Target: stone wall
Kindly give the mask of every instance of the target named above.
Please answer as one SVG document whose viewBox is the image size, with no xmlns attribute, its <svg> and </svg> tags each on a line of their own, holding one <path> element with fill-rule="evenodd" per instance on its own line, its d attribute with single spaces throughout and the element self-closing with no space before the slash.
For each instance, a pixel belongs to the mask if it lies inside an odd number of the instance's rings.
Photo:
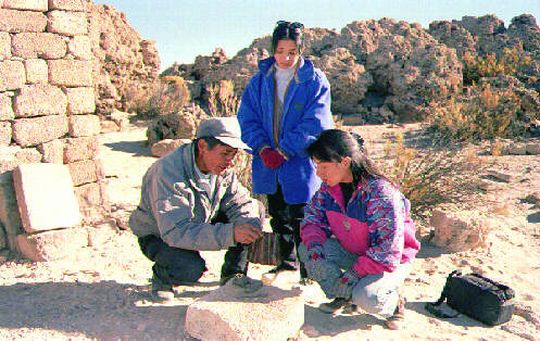
<svg viewBox="0 0 540 341">
<path fill-rule="evenodd" d="M 84 0 L 0 0 L 0 250 L 4 248 L 15 249 L 15 236 L 23 233 L 13 187 L 12 170 L 22 163 L 49 163 L 66 164 L 70 170 L 84 223 L 90 223 L 102 216 L 107 207 L 103 177 L 97 155 L 98 146 L 97 138 L 100 128 L 95 102 L 93 73 L 93 57 L 89 35 L 89 12 L 92 1 Z"/>
</svg>

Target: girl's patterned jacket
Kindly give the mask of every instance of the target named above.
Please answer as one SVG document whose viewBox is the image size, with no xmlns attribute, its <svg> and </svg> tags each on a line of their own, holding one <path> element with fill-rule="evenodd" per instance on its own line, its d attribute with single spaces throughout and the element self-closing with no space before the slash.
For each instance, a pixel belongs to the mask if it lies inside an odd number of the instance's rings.
<svg viewBox="0 0 540 341">
<path fill-rule="evenodd" d="M 403 194 L 389 182 L 383 179 L 370 178 L 366 187 L 360 183 L 345 207 L 342 191 L 339 185 L 331 187 L 323 184 L 305 208 L 305 216 L 301 226 L 301 234 L 302 242 L 307 246 L 318 243 L 323 244 L 329 236 L 336 238 L 345 249 L 359 256 L 354 266 L 354 270 L 361 276 L 385 272 L 392 272 L 398 264 L 412 261 L 420 248 L 420 244 L 415 237 L 415 226 L 410 216 L 410 204 Z"/>
</svg>

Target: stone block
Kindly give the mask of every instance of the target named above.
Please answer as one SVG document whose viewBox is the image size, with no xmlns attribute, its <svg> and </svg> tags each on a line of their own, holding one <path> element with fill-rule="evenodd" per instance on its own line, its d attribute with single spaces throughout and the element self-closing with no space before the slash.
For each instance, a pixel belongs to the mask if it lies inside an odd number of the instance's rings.
<svg viewBox="0 0 540 341">
<path fill-rule="evenodd" d="M 120 127 L 113 121 L 107 120 L 103 120 L 105 121 L 101 121 L 100 126 L 101 124 L 101 128 L 100 132 L 103 134 L 112 132 L 116 132 L 120 131 Z"/>
<path fill-rule="evenodd" d="M 13 138 L 17 144 L 24 147 L 29 146 L 35 146 L 64 136 L 68 132 L 67 123 L 67 118 L 63 115 L 53 115 L 51 116 L 47 116 L 31 118 L 16 119 L 13 124 Z"/>
<path fill-rule="evenodd" d="M 68 46 L 68 50 L 76 59 L 87 60 L 91 60 L 93 57 L 90 38 L 86 36 L 75 36 L 69 41 Z"/>
<path fill-rule="evenodd" d="M 229 283 L 196 300 L 188 307 L 186 315 L 185 330 L 192 337 L 203 340 L 286 340 L 297 335 L 304 322 L 304 300 L 300 289 L 285 290 L 274 286 L 264 286 L 256 292 L 245 296 L 230 283 Z"/>
<path fill-rule="evenodd" d="M 38 149 L 42 155 L 42 161 L 46 163 L 50 163 L 63 164 L 64 146 L 62 140 L 54 140 L 49 142 L 41 144 Z"/>
<path fill-rule="evenodd" d="M 49 68 L 49 80 L 51 84 L 70 87 L 87 86 L 89 87 L 93 85 L 92 78 L 92 61 L 65 60 L 48 60 Z"/>
<path fill-rule="evenodd" d="M 48 11 L 48 0 L 4 0 L 3 8 L 7 9 L 22 10 L 35 11 L 40 12 L 44 12 Z"/>
<path fill-rule="evenodd" d="M 434 236 L 431 240 L 432 243 L 453 252 L 465 251 L 487 246 L 487 239 L 491 230 L 490 224 L 487 219 L 478 216 L 478 212 L 462 210 L 458 212 L 452 212 L 439 209 L 435 209 L 430 220 L 430 224 L 434 231 Z"/>
<path fill-rule="evenodd" d="M 79 207 L 100 206 L 103 202 L 101 191 L 101 186 L 97 183 L 88 183 L 90 184 L 83 185 L 75 188 L 75 193 L 79 203 Z"/>
<path fill-rule="evenodd" d="M 27 11 L 23 11 L 4 9 L 0 9 L 0 31 L 13 33 L 28 32 L 44 32 L 47 25 L 47 17 L 42 13 Z"/>
<path fill-rule="evenodd" d="M 0 120 L 0 145 L 4 145 L 7 146 L 11 143 L 12 137 L 12 127 L 11 122 L 1 122 Z"/>
<path fill-rule="evenodd" d="M 0 93 L 0 121 L 12 120 L 15 116 L 12 107 L 12 101 L 11 97 L 4 94 Z"/>
<path fill-rule="evenodd" d="M 98 115 L 75 115 L 69 117 L 69 133 L 71 137 L 80 137 L 98 135 L 101 129 Z"/>
<path fill-rule="evenodd" d="M 526 146 L 526 153 L 532 155 L 539 155 L 540 153 L 540 142 L 528 142 Z"/>
<path fill-rule="evenodd" d="M 16 117 L 27 117 L 49 115 L 62 115 L 66 113 L 67 103 L 67 97 L 62 90 L 58 87 L 45 84 L 37 84 L 35 85 L 25 86 L 17 92 L 13 100 L 13 107 Z"/>
<path fill-rule="evenodd" d="M 5 231 L 7 235 L 7 239 L 10 249 L 15 250 L 15 237 L 22 232 L 21 222 L 18 210 L 15 192 L 13 187 L 12 172 L 6 172 L 0 175 L 0 221 L 4 226 Z"/>
<path fill-rule="evenodd" d="M 48 18 L 48 22 L 47 31 L 52 33 L 56 33 L 68 36 L 84 35 L 88 34 L 88 26 L 87 17 L 86 13 L 82 12 L 70 12 L 55 10 L 51 11 L 47 14 Z"/>
<path fill-rule="evenodd" d="M 10 59 L 12 55 L 11 50 L 11 39 L 10 35 L 6 32 L 0 32 L 0 61 L 6 59 Z"/>
<path fill-rule="evenodd" d="M 94 93 L 94 89 L 90 87 L 83 87 L 81 88 L 67 88 L 66 92 L 68 100 L 68 112 L 75 115 L 84 114 L 94 113 L 96 109 L 96 102 Z"/>
<path fill-rule="evenodd" d="M 77 12 L 78 11 L 86 11 L 87 9 L 86 5 L 85 4 L 86 0 L 49 0 L 49 10 L 61 10 Z"/>
<path fill-rule="evenodd" d="M 75 228 L 48 231 L 30 235 L 26 234 L 18 235 L 16 241 L 19 252 L 25 257 L 33 261 L 48 261 L 68 258 L 79 253 L 81 249 L 88 246 L 88 229 L 79 227 Z"/>
<path fill-rule="evenodd" d="M 84 160 L 92 160 L 96 158 L 98 150 L 98 141 L 96 135 L 91 137 L 70 138 L 65 140 L 64 149 L 64 162 L 66 164 Z"/>
<path fill-rule="evenodd" d="M 14 169 L 18 166 L 25 163 L 35 163 L 41 161 L 42 157 L 38 150 L 34 148 L 22 148 L 18 146 L 0 146 L 0 175 L 6 172 L 12 171 Z"/>
<path fill-rule="evenodd" d="M 40 83 L 48 83 L 48 65 L 46 61 L 41 59 L 29 59 L 24 62 L 26 73 L 27 83 L 31 84 Z"/>
<path fill-rule="evenodd" d="M 44 231 L 61 228 L 73 227 L 79 225 L 81 221 L 81 217 L 77 200 L 75 196 L 73 185 L 68 167 L 62 164 L 40 163 L 28 164 L 21 165 L 13 171 L 13 175 L 14 185 L 22 223 L 24 230 L 29 233 Z"/>
<path fill-rule="evenodd" d="M 0 63 L 0 91 L 13 90 L 19 89 L 24 85 L 26 80 L 24 64 L 19 61 L 4 61 Z"/>
<path fill-rule="evenodd" d="M 79 186 L 85 184 L 95 182 L 98 180 L 98 176 L 95 162 L 91 160 L 87 160 L 83 161 L 80 161 L 68 164 L 73 182 L 75 186 Z"/>
<path fill-rule="evenodd" d="M 20 33 L 14 35 L 12 39 L 12 51 L 14 56 L 20 57 L 26 59 L 33 59 L 37 58 L 50 59 L 59 59 L 65 57 L 67 50 L 67 46 L 62 36 L 50 33 Z"/>
<path fill-rule="evenodd" d="M 75 188 L 75 192 L 78 200 L 84 224 L 93 225 L 97 222 L 103 222 L 103 217 L 109 216 L 110 212 L 107 212 L 106 200 L 103 194 L 102 186 L 98 183 L 89 183 Z"/>
</svg>

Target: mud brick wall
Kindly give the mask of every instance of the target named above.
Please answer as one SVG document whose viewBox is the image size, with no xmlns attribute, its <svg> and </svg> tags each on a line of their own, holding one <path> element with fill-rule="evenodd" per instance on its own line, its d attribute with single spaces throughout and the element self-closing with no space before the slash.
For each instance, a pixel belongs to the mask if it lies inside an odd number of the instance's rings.
<svg viewBox="0 0 540 341">
<path fill-rule="evenodd" d="M 72 176 L 84 223 L 92 223 L 99 219 L 107 209 L 103 176 L 97 154 L 98 149 L 97 136 L 100 130 L 99 117 L 94 113 L 96 109 L 92 75 L 93 57 L 89 35 L 89 0 L 0 0 L 0 250 L 6 248 L 15 249 L 15 236 L 23 233 L 13 187 L 12 170 L 23 163 L 53 163 L 66 164 Z"/>
</svg>

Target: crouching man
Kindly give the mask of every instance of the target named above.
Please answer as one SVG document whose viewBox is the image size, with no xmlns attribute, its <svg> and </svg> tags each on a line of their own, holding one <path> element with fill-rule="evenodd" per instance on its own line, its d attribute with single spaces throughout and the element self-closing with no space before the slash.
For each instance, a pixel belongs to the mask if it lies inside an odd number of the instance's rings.
<svg viewBox="0 0 540 341">
<path fill-rule="evenodd" d="M 250 149 L 240 140 L 240 129 L 236 117 L 221 117 L 204 120 L 199 126 L 194 140 L 156 161 L 149 169 L 143 178 L 140 204 L 130 217 L 129 226 L 137 236 L 143 254 L 153 262 L 152 291 L 155 300 L 169 300 L 174 298 L 173 285 L 194 283 L 199 280 L 207 269 L 199 251 L 228 249 L 221 270 L 220 285 L 225 284 L 230 278 L 246 276 L 248 267 L 247 246 L 261 236 L 264 210 L 261 204 L 250 196 L 249 191 L 241 185 L 237 177 L 230 168 L 232 161 L 239 149 Z"/>
</svg>

